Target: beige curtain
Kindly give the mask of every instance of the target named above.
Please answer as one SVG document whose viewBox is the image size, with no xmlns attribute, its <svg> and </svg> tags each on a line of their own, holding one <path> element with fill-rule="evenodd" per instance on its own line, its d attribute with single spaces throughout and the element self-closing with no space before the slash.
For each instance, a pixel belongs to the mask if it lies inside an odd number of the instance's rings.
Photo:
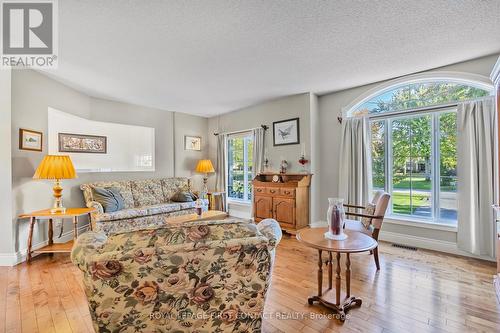
<svg viewBox="0 0 500 333">
<path fill-rule="evenodd" d="M 339 159 L 339 197 L 343 198 L 345 203 L 361 205 L 368 203 L 371 192 L 371 163 L 369 125 L 367 118 L 349 118 L 343 120 L 342 126 L 341 143 Z"/>
<path fill-rule="evenodd" d="M 216 191 L 226 191 L 226 167 L 227 145 L 227 135 L 223 134 L 219 134 L 217 137 L 217 149 L 216 172 Z"/>
<path fill-rule="evenodd" d="M 265 130 L 262 128 L 257 128 L 252 131 L 253 135 L 253 150 L 252 154 L 253 162 L 253 169 L 252 171 L 253 177 L 262 172 L 263 172 L 264 157 L 265 137 Z"/>
<path fill-rule="evenodd" d="M 495 258 L 495 227 L 493 213 L 491 205 L 497 202 L 497 181 L 496 131 L 497 118 L 493 97 L 459 104 L 457 111 L 457 152 L 458 200 L 458 219 L 457 244 L 460 249 L 476 255 L 484 255 Z"/>
</svg>

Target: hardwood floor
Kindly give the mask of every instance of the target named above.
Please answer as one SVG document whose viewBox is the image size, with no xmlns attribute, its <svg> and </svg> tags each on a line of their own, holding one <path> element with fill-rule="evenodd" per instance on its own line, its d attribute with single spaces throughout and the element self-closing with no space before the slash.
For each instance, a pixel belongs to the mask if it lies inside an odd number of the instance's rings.
<svg viewBox="0 0 500 333">
<path fill-rule="evenodd" d="M 311 306 L 307 305 L 307 297 L 316 292 L 316 252 L 298 243 L 294 238 L 285 237 L 278 247 L 272 283 L 266 303 L 263 332 L 469 332 L 500 332 L 500 307 L 496 301 L 492 281 L 495 268 L 493 263 L 421 250 L 413 251 L 396 248 L 384 243 L 380 245 L 381 270 L 377 273 L 372 256 L 365 254 L 351 255 L 352 271 L 351 289 L 353 294 L 363 299 L 362 307 L 349 311 L 350 316 L 343 325 L 338 320 L 326 318 L 330 311 L 317 305 Z M 82 288 L 80 271 L 71 263 L 67 254 L 56 254 L 52 257 L 45 255 L 35 257 L 31 265 L 23 264 L 9 268 L 0 266 L 0 332 L 93 332 L 85 296 Z M 314 315 L 325 315 L 321 319 Z"/>
</svg>

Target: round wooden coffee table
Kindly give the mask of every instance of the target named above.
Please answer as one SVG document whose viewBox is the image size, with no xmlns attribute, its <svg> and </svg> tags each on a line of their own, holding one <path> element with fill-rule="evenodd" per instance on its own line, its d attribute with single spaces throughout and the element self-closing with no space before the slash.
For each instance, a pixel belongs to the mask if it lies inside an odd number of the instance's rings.
<svg viewBox="0 0 500 333">
<path fill-rule="evenodd" d="M 308 298 L 308 303 L 311 305 L 316 301 L 337 312 L 341 321 L 345 321 L 345 315 L 349 309 L 355 306 L 361 306 L 363 300 L 350 295 L 350 277 L 351 273 L 350 266 L 350 254 L 355 253 L 369 251 L 373 249 L 378 245 L 376 240 L 369 236 L 358 231 L 348 230 L 343 231 L 349 236 L 346 240 L 341 241 L 331 240 L 323 237 L 328 228 L 311 228 L 301 229 L 296 236 L 298 240 L 308 246 L 318 250 L 318 271 L 317 275 L 318 281 L 318 294 Z M 345 288 L 345 297 L 341 301 L 341 268 L 340 261 L 342 252 L 346 255 Z M 323 293 L 323 267 L 324 263 L 322 257 L 323 251 L 328 252 L 328 258 L 325 263 L 328 267 L 328 289 Z M 333 253 L 336 253 L 336 272 L 335 301 L 332 301 L 333 297 L 332 284 L 333 286 Z"/>
</svg>

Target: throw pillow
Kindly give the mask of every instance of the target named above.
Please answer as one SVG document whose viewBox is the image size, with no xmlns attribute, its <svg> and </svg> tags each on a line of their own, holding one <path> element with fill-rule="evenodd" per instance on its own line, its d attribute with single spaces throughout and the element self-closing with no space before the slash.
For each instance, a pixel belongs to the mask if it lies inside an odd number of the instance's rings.
<svg viewBox="0 0 500 333">
<path fill-rule="evenodd" d="M 178 192 L 172 196 L 171 201 L 176 202 L 190 202 L 195 201 L 191 192 L 181 191 L 180 191 Z"/>
<path fill-rule="evenodd" d="M 120 193 L 118 188 L 112 187 L 108 188 L 96 187 L 93 190 L 93 196 L 94 200 L 100 203 L 103 207 L 105 213 L 113 212 L 121 210 L 124 208 L 124 199 Z"/>
<path fill-rule="evenodd" d="M 363 211 L 363 214 L 370 215 L 374 215 L 376 207 L 376 205 L 371 203 L 369 203 Z M 372 218 L 366 217 L 362 217 L 361 222 L 367 230 L 369 228 L 372 222 Z"/>
</svg>

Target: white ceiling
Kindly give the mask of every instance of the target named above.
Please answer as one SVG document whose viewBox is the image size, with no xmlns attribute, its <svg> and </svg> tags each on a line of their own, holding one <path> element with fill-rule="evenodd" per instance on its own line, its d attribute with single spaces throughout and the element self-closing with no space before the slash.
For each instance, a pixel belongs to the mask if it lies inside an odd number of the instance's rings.
<svg viewBox="0 0 500 333">
<path fill-rule="evenodd" d="M 126 1 L 110 0 L 102 1 L 59 0 L 60 41 L 58 70 L 48 72 L 51 76 L 90 95 L 174 111 L 211 116 L 281 96 L 310 91 L 320 94 L 365 84 L 500 52 L 500 1 L 421 0 L 417 1 L 366 1 L 272 0 Z"/>
</svg>

